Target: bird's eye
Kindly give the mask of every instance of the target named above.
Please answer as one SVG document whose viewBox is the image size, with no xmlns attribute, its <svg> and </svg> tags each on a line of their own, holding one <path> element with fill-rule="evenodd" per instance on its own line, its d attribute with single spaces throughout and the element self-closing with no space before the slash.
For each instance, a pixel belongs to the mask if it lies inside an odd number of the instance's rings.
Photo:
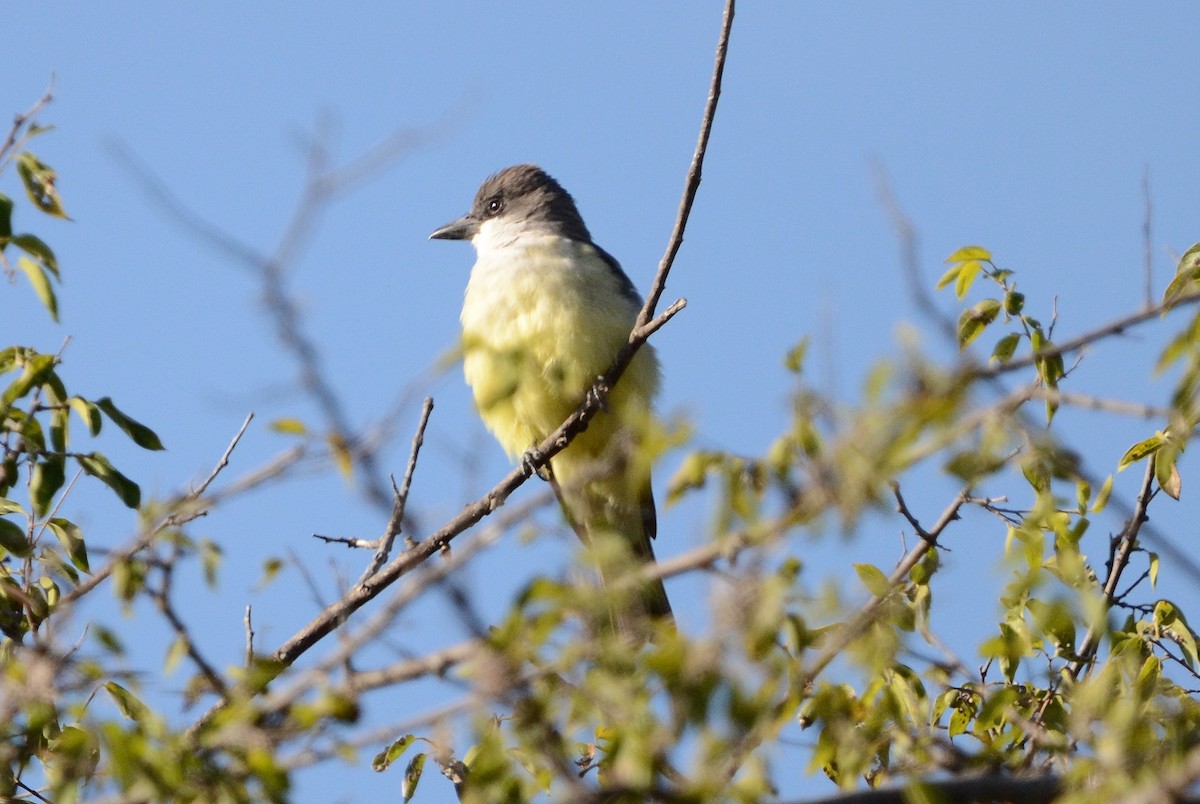
<svg viewBox="0 0 1200 804">
<path fill-rule="evenodd" d="M 497 196 L 488 201 L 486 207 L 487 211 L 491 214 L 497 214 L 503 207 L 503 201 L 501 197 Z"/>
</svg>

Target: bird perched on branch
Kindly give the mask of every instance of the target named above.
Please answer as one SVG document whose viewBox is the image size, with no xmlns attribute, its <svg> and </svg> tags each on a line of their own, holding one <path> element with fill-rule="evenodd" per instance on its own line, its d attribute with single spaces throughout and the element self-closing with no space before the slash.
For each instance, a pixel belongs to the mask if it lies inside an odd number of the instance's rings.
<svg viewBox="0 0 1200 804">
<path fill-rule="evenodd" d="M 461 317 L 464 372 L 481 417 L 511 458 L 522 460 L 577 409 L 597 378 L 608 370 L 627 341 L 643 302 L 616 260 L 593 241 L 570 195 L 550 175 L 532 164 L 503 169 L 482 182 L 469 213 L 431 233 L 431 239 L 469 240 L 478 252 L 466 289 Z M 659 365 L 652 346 L 643 345 L 586 429 L 549 461 L 544 474 L 551 483 L 569 523 L 596 558 L 603 583 L 655 559 L 651 542 L 657 530 L 650 478 L 650 459 L 643 447 L 651 425 L 651 404 L 659 386 Z M 608 618 L 617 631 L 640 641 L 655 621 L 672 617 L 662 580 L 653 579 L 610 604 Z"/>
</svg>

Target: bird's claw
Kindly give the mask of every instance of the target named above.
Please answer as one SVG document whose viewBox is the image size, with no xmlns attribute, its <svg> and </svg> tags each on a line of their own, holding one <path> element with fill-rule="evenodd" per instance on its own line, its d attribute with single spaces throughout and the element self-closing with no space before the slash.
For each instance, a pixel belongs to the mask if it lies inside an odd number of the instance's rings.
<svg viewBox="0 0 1200 804">
<path fill-rule="evenodd" d="M 597 382 L 588 388 L 585 397 L 587 405 L 596 407 L 603 412 L 608 412 L 607 397 L 607 387 L 603 383 L 603 378 L 597 378 Z"/>
<path fill-rule="evenodd" d="M 521 456 L 520 465 L 522 471 L 527 477 L 535 474 L 543 480 L 549 480 L 549 474 L 545 464 L 545 457 L 536 447 L 532 447 Z"/>
</svg>

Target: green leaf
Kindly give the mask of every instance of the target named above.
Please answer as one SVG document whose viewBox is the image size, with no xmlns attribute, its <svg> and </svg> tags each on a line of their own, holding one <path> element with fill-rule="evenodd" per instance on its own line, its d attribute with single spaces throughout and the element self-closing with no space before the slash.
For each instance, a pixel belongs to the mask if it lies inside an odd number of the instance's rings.
<svg viewBox="0 0 1200 804">
<path fill-rule="evenodd" d="M 1176 500 L 1180 500 L 1181 488 L 1181 477 L 1178 470 L 1177 462 L 1179 455 L 1178 448 L 1159 450 L 1154 457 L 1155 478 L 1161 490 Z"/>
<path fill-rule="evenodd" d="M 862 563 L 853 565 L 858 576 L 870 593 L 876 597 L 883 597 L 889 594 L 891 590 L 891 585 L 886 575 L 878 568 L 869 564 Z"/>
<path fill-rule="evenodd" d="M 950 720 L 948 728 L 948 736 L 953 737 L 964 734 L 972 716 L 971 708 L 964 706 L 960 706 L 955 708 Z"/>
<path fill-rule="evenodd" d="M 1189 324 L 1175 335 L 1162 350 L 1154 368 L 1155 374 L 1160 374 L 1181 358 L 1189 357 L 1195 353 L 1200 339 L 1200 313 L 1193 316 Z"/>
<path fill-rule="evenodd" d="M 936 284 L 935 290 L 940 290 L 951 283 L 956 281 L 961 270 L 961 264 L 954 264 L 943 274 Z"/>
<path fill-rule="evenodd" d="M 989 251 L 982 246 L 974 245 L 969 245 L 956 251 L 946 259 L 946 263 L 959 262 L 964 262 L 970 260 L 991 261 L 992 257 Z"/>
<path fill-rule="evenodd" d="M 56 257 L 51 248 L 39 238 L 30 234 L 19 234 L 11 237 L 10 242 L 23 250 L 50 272 L 57 280 L 62 281 Z"/>
<path fill-rule="evenodd" d="M 18 155 L 16 166 L 30 200 L 44 213 L 69 220 L 69 216 L 65 213 L 56 187 L 57 175 L 54 170 L 40 161 L 29 150 Z"/>
<path fill-rule="evenodd" d="M 116 704 L 122 715 L 129 720 L 140 721 L 146 712 L 145 705 L 135 696 L 122 686 L 115 682 L 109 681 L 104 684 L 105 689 Z"/>
<path fill-rule="evenodd" d="M 1195 284 L 1200 277 L 1200 243 L 1196 243 L 1184 252 L 1177 265 L 1177 274 L 1164 292 L 1163 304 L 1168 305 L 1180 297 L 1196 290 Z"/>
<path fill-rule="evenodd" d="M 178 667 L 179 663 L 187 653 L 188 643 L 186 638 L 179 636 L 171 644 L 164 659 L 164 673 L 170 675 Z"/>
<path fill-rule="evenodd" d="M 72 396 L 67 400 L 71 407 L 84 422 L 88 427 L 89 431 L 92 436 L 98 435 L 101 430 L 102 424 L 101 416 L 98 408 L 94 404 L 87 400 L 77 396 Z"/>
<path fill-rule="evenodd" d="M 1011 333 L 1001 338 L 994 348 L 990 359 L 998 363 L 1007 363 L 1012 357 L 1021 339 L 1020 333 Z"/>
<path fill-rule="evenodd" d="M 55 401 L 60 406 L 51 411 L 51 419 L 50 432 L 52 449 L 57 452 L 67 452 L 69 414 L 65 407 L 61 407 L 61 402 Z"/>
<path fill-rule="evenodd" d="M 1163 447 L 1165 443 L 1165 439 L 1162 433 L 1156 433 L 1155 435 L 1131 446 L 1121 458 L 1118 465 L 1118 471 L 1122 471 L 1130 465 L 1143 459 L 1153 454 Z"/>
<path fill-rule="evenodd" d="M 1153 552 L 1149 552 L 1149 560 L 1148 575 L 1152 588 L 1155 588 L 1159 572 L 1159 568 L 1160 562 L 1158 553 Z"/>
<path fill-rule="evenodd" d="M 401 792 L 404 803 L 410 801 L 415 793 L 423 772 L 426 757 L 426 753 L 417 753 L 409 762 L 404 775 L 401 786 Z"/>
<path fill-rule="evenodd" d="M 221 546 L 210 539 L 204 539 L 199 544 L 199 552 L 201 559 L 204 578 L 207 585 L 211 588 L 215 588 L 217 583 L 217 576 L 223 556 L 223 552 Z"/>
<path fill-rule="evenodd" d="M 55 516 L 46 523 L 67 552 L 73 566 L 84 572 L 90 572 L 86 546 L 81 530 L 78 526 L 66 519 Z"/>
<path fill-rule="evenodd" d="M 1189 669 L 1195 671 L 1200 659 L 1195 638 L 1182 613 L 1174 604 L 1166 600 L 1161 600 L 1156 603 L 1153 616 L 1155 622 L 1163 632 L 1177 643 L 1182 650 L 1183 658 Z"/>
<path fill-rule="evenodd" d="M 87 455 L 78 455 L 76 459 L 85 472 L 99 479 L 113 490 L 127 507 L 136 508 L 140 505 L 140 487 L 121 473 L 101 454 L 96 451 Z"/>
<path fill-rule="evenodd" d="M 993 299 L 984 299 L 961 314 L 958 324 L 958 337 L 960 349 L 964 348 L 982 333 L 984 329 L 996 319 L 1000 309 L 1000 301 Z"/>
<path fill-rule="evenodd" d="M 372 768 L 379 773 L 385 770 L 405 753 L 408 747 L 414 742 L 415 738 L 413 734 L 407 734 L 391 742 L 386 748 L 375 756 L 372 761 Z"/>
<path fill-rule="evenodd" d="M 271 557 L 263 561 L 262 566 L 262 576 L 255 589 L 260 589 L 264 588 L 273 581 L 285 566 L 283 560 L 277 557 Z"/>
<path fill-rule="evenodd" d="M 955 284 L 955 291 L 957 299 L 962 299 L 966 294 L 978 275 L 982 269 L 982 263 L 977 260 L 969 260 L 961 265 Z"/>
<path fill-rule="evenodd" d="M 1073 650 L 1075 643 L 1075 623 L 1069 607 L 1063 601 L 1055 601 L 1048 603 L 1035 599 L 1030 599 L 1026 605 L 1033 616 L 1036 625 L 1048 636 L 1055 645 L 1069 652 Z"/>
<path fill-rule="evenodd" d="M 23 363 L 23 370 L 21 376 L 7 387 L 0 397 L 0 418 L 7 414 L 7 410 L 17 400 L 22 398 L 35 387 L 46 382 L 48 374 L 51 374 L 55 360 L 54 356 L 33 353 L 25 356 Z"/>
<path fill-rule="evenodd" d="M 1100 492 L 1097 495 L 1094 503 L 1091 509 L 1091 513 L 1098 513 L 1104 510 L 1110 497 L 1113 485 L 1113 475 L 1110 474 L 1102 485 Z"/>
<path fill-rule="evenodd" d="M 292 435 L 308 435 L 308 428 L 300 419 L 289 417 L 276 419 L 270 423 L 269 429 L 280 433 Z"/>
<path fill-rule="evenodd" d="M 164 447 L 156 434 L 146 426 L 133 419 L 118 409 L 109 397 L 104 397 L 96 401 L 96 406 L 102 411 L 124 432 L 128 435 L 135 444 L 148 450 L 164 450 Z"/>
<path fill-rule="evenodd" d="M 990 729 L 1000 727 L 1006 720 L 1011 707 L 1019 698 L 1019 693 L 1017 689 L 1006 685 L 998 690 L 984 701 L 977 714 L 974 732 L 979 735 Z"/>
<path fill-rule="evenodd" d="M 0 240 L 11 237 L 12 233 L 11 216 L 12 218 L 13 203 L 11 199 L 6 195 L 0 192 Z M 3 244 L 0 244 L 0 251 L 2 251 Z"/>
<path fill-rule="evenodd" d="M 794 374 L 798 374 L 802 373 L 803 366 L 807 353 L 809 342 L 809 338 L 804 338 L 790 349 L 785 357 L 784 365 L 788 371 Z"/>
<path fill-rule="evenodd" d="M 18 503 L 9 499 L 0 497 L 0 515 L 12 513 L 26 514 L 25 509 Z"/>
<path fill-rule="evenodd" d="M 48 512 L 55 495 L 65 483 L 65 455 L 55 454 L 39 459 L 35 465 L 30 480 L 30 495 L 35 515 L 41 518 Z"/>
<path fill-rule="evenodd" d="M 332 432 L 326 436 L 326 442 L 329 448 L 332 461 L 335 467 L 348 483 L 352 478 L 353 472 L 353 455 L 350 445 L 342 434 L 337 432 Z"/>
<path fill-rule="evenodd" d="M 0 518 L 0 547 L 19 558 L 28 557 L 32 551 L 32 544 L 28 541 L 25 529 L 8 519 Z"/>
</svg>

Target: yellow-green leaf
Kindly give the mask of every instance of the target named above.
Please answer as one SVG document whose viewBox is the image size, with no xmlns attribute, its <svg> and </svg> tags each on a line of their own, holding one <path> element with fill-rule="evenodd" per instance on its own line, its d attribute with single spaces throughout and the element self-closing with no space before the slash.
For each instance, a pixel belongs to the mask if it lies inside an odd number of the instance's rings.
<svg viewBox="0 0 1200 804">
<path fill-rule="evenodd" d="M 958 324 L 958 337 L 960 349 L 964 348 L 968 345 L 983 332 L 984 328 L 995 320 L 1000 309 L 1000 301 L 993 299 L 984 299 L 961 314 Z"/>
<path fill-rule="evenodd" d="M 73 566 L 84 572 L 90 571 L 85 541 L 80 528 L 69 520 L 59 517 L 54 517 L 47 522 L 47 526 L 51 530 L 67 552 Z"/>
<path fill-rule="evenodd" d="M 1131 446 L 1122 457 L 1118 464 L 1118 471 L 1122 471 L 1130 465 L 1143 459 L 1161 449 L 1165 442 L 1163 434 L 1157 432 L 1155 435 Z"/>
<path fill-rule="evenodd" d="M 140 487 L 121 473 L 101 454 L 96 451 L 87 455 L 81 455 L 75 456 L 79 464 L 87 474 L 94 476 L 110 487 L 119 497 L 125 505 L 131 508 L 137 508 L 140 504 Z"/>
<path fill-rule="evenodd" d="M 935 290 L 940 290 L 951 283 L 956 281 L 961 270 L 962 265 L 956 263 L 946 270 L 935 286 Z"/>
<path fill-rule="evenodd" d="M 10 242 L 30 255 L 56 278 L 61 281 L 57 259 L 54 253 L 46 243 L 36 236 L 29 234 L 18 234 L 11 237 Z"/>
<path fill-rule="evenodd" d="M 353 457 L 349 445 L 343 436 L 339 433 L 333 432 L 326 439 L 335 466 L 347 481 L 351 480 L 353 469 Z"/>
<path fill-rule="evenodd" d="M 1105 481 L 1096 497 L 1091 509 L 1091 513 L 1098 513 L 1104 510 L 1110 497 L 1113 485 L 1113 475 L 1110 474 Z"/>
<path fill-rule="evenodd" d="M 127 435 L 136 444 L 145 449 L 158 451 L 165 449 L 157 435 L 149 428 L 120 411 L 109 397 L 104 397 L 96 401 L 95 405 Z"/>
<path fill-rule="evenodd" d="M 186 639 L 182 636 L 178 636 L 171 644 L 164 659 L 164 673 L 170 675 L 178 667 L 179 663 L 187 653 L 188 644 Z"/>
<path fill-rule="evenodd" d="M 384 771 L 393 763 L 404 754 L 408 747 L 414 742 L 415 738 L 413 734 L 406 734 L 390 743 L 385 749 L 377 754 L 372 761 L 372 768 L 378 772 Z"/>
<path fill-rule="evenodd" d="M 955 284 L 955 292 L 957 298 L 962 299 L 965 295 L 982 269 L 982 263 L 977 260 L 969 260 L 961 265 Z"/>
<path fill-rule="evenodd" d="M 891 590 L 891 585 L 886 575 L 874 565 L 863 563 L 854 564 L 854 568 L 858 576 L 870 593 L 876 597 L 885 597 Z"/>
<path fill-rule="evenodd" d="M 32 551 L 32 544 L 28 541 L 25 529 L 8 519 L 0 518 L 0 547 L 19 558 L 28 557 Z"/>
<path fill-rule="evenodd" d="M 990 253 L 986 248 L 976 245 L 970 245 L 959 249 L 949 256 L 946 260 L 947 263 L 962 262 L 970 260 L 991 261 L 992 257 Z"/>
<path fill-rule="evenodd" d="M 269 429 L 279 433 L 304 436 L 308 434 L 308 428 L 301 420 L 291 417 L 277 418 L 269 424 Z"/>
<path fill-rule="evenodd" d="M 1177 273 L 1164 292 L 1163 304 L 1168 305 L 1180 297 L 1196 290 L 1196 283 L 1200 278 L 1200 243 L 1196 243 L 1183 253 L 1177 265 Z"/>
<path fill-rule="evenodd" d="M 54 170 L 40 161 L 28 150 L 17 156 L 17 170 L 31 201 L 42 211 L 52 216 L 69 219 L 63 208 L 56 185 L 57 175 Z"/>
<path fill-rule="evenodd" d="M 1177 459 L 1178 455 L 1174 455 L 1172 460 L 1168 461 L 1161 460 L 1166 452 L 1160 451 L 1155 457 L 1155 471 L 1156 479 L 1161 489 L 1175 500 L 1179 500 L 1181 492 L 1181 479 L 1178 469 Z"/>
<path fill-rule="evenodd" d="M 27 257 L 21 256 L 18 260 L 18 265 L 25 274 L 39 299 L 54 321 L 58 323 L 58 307 L 57 298 L 45 269 L 40 265 Z"/>
<path fill-rule="evenodd" d="M 118 707 L 122 715 L 129 720 L 140 721 L 145 712 L 145 706 L 140 700 L 121 685 L 110 681 L 105 683 L 104 687 Z"/>
<path fill-rule="evenodd" d="M 997 343 L 992 352 L 990 360 L 1000 363 L 1006 363 L 1011 359 L 1020 341 L 1021 337 L 1020 333 L 1010 333 L 1002 338 Z"/>
<path fill-rule="evenodd" d="M 51 454 L 39 459 L 35 465 L 30 480 L 30 496 L 36 516 L 40 517 L 45 515 L 49 511 L 55 495 L 65 483 L 65 456 L 58 454 Z"/>
<path fill-rule="evenodd" d="M 98 435 L 101 430 L 102 425 L 102 421 L 100 413 L 98 409 L 94 404 L 87 400 L 77 396 L 72 396 L 67 400 L 71 407 L 87 426 L 91 435 Z"/>
<path fill-rule="evenodd" d="M 401 784 L 401 794 L 404 802 L 410 801 L 415 793 L 423 772 L 426 757 L 426 753 L 417 753 L 410 761 L 405 771 L 404 777 Z"/>
</svg>

